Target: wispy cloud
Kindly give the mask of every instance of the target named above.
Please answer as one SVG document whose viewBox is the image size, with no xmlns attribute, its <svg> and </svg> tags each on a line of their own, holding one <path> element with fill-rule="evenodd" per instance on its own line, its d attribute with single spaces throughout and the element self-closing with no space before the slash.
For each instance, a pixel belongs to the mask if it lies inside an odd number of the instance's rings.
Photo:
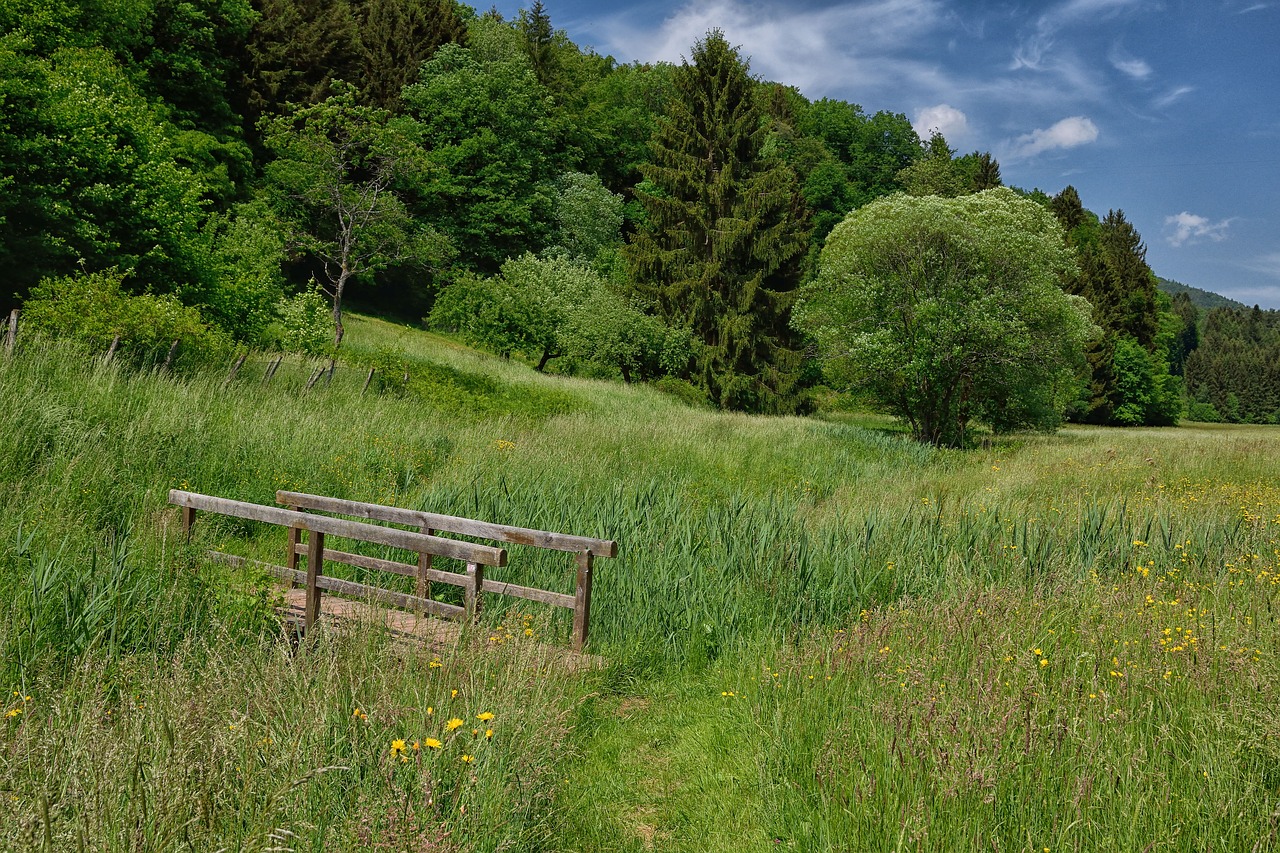
<svg viewBox="0 0 1280 853">
<path fill-rule="evenodd" d="M 1185 211 L 1165 218 L 1166 241 L 1175 248 L 1188 243 L 1195 243 L 1206 239 L 1216 242 L 1226 239 L 1231 220 L 1227 219 L 1214 222 L 1202 216 Z"/>
<path fill-rule="evenodd" d="M 784 81 L 818 97 L 854 79 L 870 87 L 895 80 L 927 85 L 940 83 L 942 73 L 917 49 L 940 32 L 951 17 L 943 0 L 882 0 L 809 9 L 792 7 L 784 3 L 750 3 L 745 0 L 717 0 L 698 2 L 689 1 L 655 25 L 652 19 L 623 14 L 601 21 L 597 30 L 604 36 L 603 48 L 620 56 L 677 62 L 688 57 L 692 45 L 716 27 L 751 60 L 752 71 L 766 78 Z"/>
<path fill-rule="evenodd" d="M 1280 279 L 1280 251 L 1257 256 L 1243 263 L 1242 266 L 1248 270 Z"/>
<path fill-rule="evenodd" d="M 970 134 L 967 115 L 946 103 L 917 109 L 912 125 L 920 139 L 928 139 L 934 131 L 941 132 L 951 145 L 966 141 Z"/>
<path fill-rule="evenodd" d="M 1049 128 L 1037 129 L 1014 140 L 1006 157 L 1015 160 L 1023 160 L 1051 150 L 1068 149 L 1095 142 L 1099 136 L 1099 130 L 1092 120 L 1084 116 L 1075 116 L 1060 120 Z"/>
<path fill-rule="evenodd" d="M 1154 106 L 1159 109 L 1166 109 L 1186 95 L 1194 91 L 1194 87 L 1188 86 L 1180 86 L 1171 90 L 1157 99 L 1153 102 Z"/>
<path fill-rule="evenodd" d="M 1129 56 L 1118 46 L 1114 46 L 1109 55 L 1109 60 L 1113 67 L 1131 78 L 1141 81 L 1150 77 L 1153 72 L 1152 67 L 1143 59 Z"/>
</svg>

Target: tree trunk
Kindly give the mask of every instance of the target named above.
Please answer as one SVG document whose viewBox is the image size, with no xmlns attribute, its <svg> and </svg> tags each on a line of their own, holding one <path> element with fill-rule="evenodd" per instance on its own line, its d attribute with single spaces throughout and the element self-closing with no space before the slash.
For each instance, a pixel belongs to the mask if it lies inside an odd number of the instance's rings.
<svg viewBox="0 0 1280 853">
<path fill-rule="evenodd" d="M 333 309 L 332 314 L 335 332 L 335 343 L 334 347 L 335 353 L 340 347 L 345 332 L 342 320 L 342 312 L 341 305 L 346 282 L 350 276 L 351 272 L 344 267 L 340 272 L 338 279 L 334 285 Z"/>
</svg>

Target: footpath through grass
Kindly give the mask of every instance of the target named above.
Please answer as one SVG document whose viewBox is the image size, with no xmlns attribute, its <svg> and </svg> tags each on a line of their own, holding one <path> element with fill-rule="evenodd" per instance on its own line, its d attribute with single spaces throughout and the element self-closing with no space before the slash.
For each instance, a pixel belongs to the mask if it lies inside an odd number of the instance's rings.
<svg viewBox="0 0 1280 853">
<path fill-rule="evenodd" d="M 32 342 L 0 366 L 0 597 L 0 849 L 577 850 L 1276 850 L 1280 813 L 1280 708 L 1276 613 L 1280 591 L 1280 431 L 1266 428 L 1068 429 L 1056 436 L 1014 438 L 968 454 L 917 448 L 868 417 L 858 423 L 729 415 L 690 409 L 649 389 L 553 378 L 379 321 L 354 318 L 348 332 L 355 356 L 404 361 L 410 381 L 362 395 L 363 370 L 340 371 L 331 385 L 304 392 L 305 367 L 263 385 L 251 364 L 240 377 L 138 375 Z M 484 627 L 441 653 L 403 647 L 371 628 L 354 638 L 322 633 L 294 656 L 273 619 L 267 580 L 208 563 L 210 546 L 278 562 L 283 541 L 277 529 L 207 516 L 188 546 L 164 497 L 173 486 L 268 504 L 282 487 L 619 540 L 620 558 L 597 564 L 591 649 L 609 660 L 603 672 L 570 674 L 552 667 L 538 644 L 567 642 L 568 614 L 493 596 Z M 568 591 L 572 563 L 516 549 L 498 579 Z"/>
</svg>

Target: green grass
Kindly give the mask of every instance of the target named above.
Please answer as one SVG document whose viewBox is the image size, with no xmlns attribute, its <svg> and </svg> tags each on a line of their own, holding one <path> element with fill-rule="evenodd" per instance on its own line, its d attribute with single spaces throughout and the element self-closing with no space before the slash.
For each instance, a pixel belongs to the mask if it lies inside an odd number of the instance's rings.
<svg viewBox="0 0 1280 853">
<path fill-rule="evenodd" d="M 916 447 L 879 417 L 757 418 L 689 408 L 649 388 L 552 377 L 378 320 L 356 317 L 347 325 L 352 364 L 305 392 L 314 365 L 289 362 L 264 386 L 265 361 L 251 361 L 239 376 L 139 374 L 31 340 L 0 366 L 6 428 L 0 431 L 0 683 L 11 699 L 0 722 L 0 849 L 256 849 L 517 850 L 1280 849 L 1280 723 L 1275 610 L 1280 600 L 1280 430 L 1258 427 L 1119 430 L 1071 427 L 1054 436 L 1018 436 L 966 453 Z M 568 612 L 490 596 L 484 626 L 452 649 L 406 649 L 369 625 L 356 637 L 323 634 L 294 655 L 273 617 L 267 580 L 208 562 L 211 546 L 279 563 L 285 542 L 279 529 L 202 514 L 189 545 L 165 496 L 171 487 L 270 504 L 282 487 L 618 540 L 619 559 L 597 561 L 590 648 L 609 662 L 600 673 L 558 669 L 537 643 L 567 644 Z M 515 548 L 499 579 L 570 592 L 572 560 Z M 411 379 L 361 393 L 368 364 L 407 366 Z M 392 742 L 441 738 L 446 748 L 391 756 Z M 470 734 L 481 709 L 495 713 L 493 740 Z M 455 714 L 468 723 L 448 738 L 442 721 Z"/>
</svg>

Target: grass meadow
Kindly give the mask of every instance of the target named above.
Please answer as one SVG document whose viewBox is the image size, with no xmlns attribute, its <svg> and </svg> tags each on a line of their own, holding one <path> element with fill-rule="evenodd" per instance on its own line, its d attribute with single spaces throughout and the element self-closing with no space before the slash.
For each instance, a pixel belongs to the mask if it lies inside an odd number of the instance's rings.
<svg viewBox="0 0 1280 853">
<path fill-rule="evenodd" d="M 382 320 L 354 317 L 347 328 L 352 365 L 306 391 L 311 365 L 287 363 L 269 385 L 253 361 L 231 383 L 218 371 L 177 377 L 103 364 L 91 354 L 25 337 L 0 373 L 0 850 L 752 851 L 1001 850 L 1280 850 L 1280 429 L 1197 425 L 1136 430 L 1069 427 L 1056 435 L 1001 438 L 968 453 L 917 447 L 877 415 L 765 419 L 692 408 L 649 388 L 548 376 Z M 568 645 L 569 612 L 489 595 L 483 624 L 446 650 L 411 647 L 375 629 L 315 632 L 295 654 L 277 620 L 269 580 L 208 561 L 210 547 L 280 563 L 285 535 L 277 528 L 202 515 L 188 543 L 166 494 L 171 487 L 270 504 L 277 489 L 291 489 L 618 540 L 619 558 L 597 561 L 590 647 L 604 667 L 570 672 L 548 648 Z M 572 559 L 512 550 L 497 579 L 571 592 Z M 363 364 L 398 365 L 365 393 Z"/>
</svg>

